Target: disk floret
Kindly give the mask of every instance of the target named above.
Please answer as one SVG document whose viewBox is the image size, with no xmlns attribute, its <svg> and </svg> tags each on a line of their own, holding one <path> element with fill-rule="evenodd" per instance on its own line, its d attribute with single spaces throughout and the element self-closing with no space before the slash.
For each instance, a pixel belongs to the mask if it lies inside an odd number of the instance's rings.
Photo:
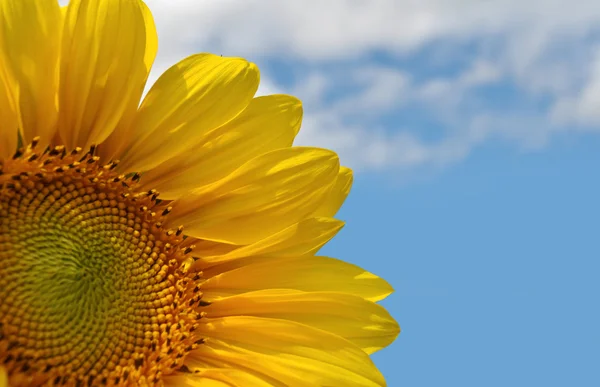
<svg viewBox="0 0 600 387">
<path fill-rule="evenodd" d="M 79 147 L 69 152 L 64 146 L 49 147 L 38 153 L 36 140 L 27 147 L 17 152 L 13 158 L 2 162 L 0 180 L 0 321 L 0 360 L 7 368 L 16 385 L 51 383 L 65 385 L 125 385 L 133 382 L 157 385 L 162 376 L 180 368 L 185 355 L 203 342 L 194 332 L 202 315 L 198 308 L 202 295 L 199 291 L 200 275 L 189 270 L 192 260 L 190 243 L 184 244 L 183 228 L 173 230 L 162 227 L 170 211 L 169 203 L 160 201 L 156 190 L 138 192 L 139 174 L 119 175 L 116 171 L 116 160 L 103 164 L 93 148 L 84 153 Z"/>
</svg>

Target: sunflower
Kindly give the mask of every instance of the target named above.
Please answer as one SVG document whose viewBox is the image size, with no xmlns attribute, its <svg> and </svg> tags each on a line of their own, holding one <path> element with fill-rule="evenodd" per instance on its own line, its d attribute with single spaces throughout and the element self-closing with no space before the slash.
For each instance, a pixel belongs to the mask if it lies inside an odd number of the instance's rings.
<svg viewBox="0 0 600 387">
<path fill-rule="evenodd" d="M 141 0 L 73 0 L 62 9 L 56 0 L 0 0 L 0 277 L 0 387 L 48 385 L 283 386 L 385 386 L 385 381 L 368 356 L 391 343 L 400 331 L 396 322 L 377 302 L 393 292 L 384 280 L 349 263 L 314 255 L 344 224 L 333 218 L 351 189 L 352 170 L 340 166 L 337 154 L 325 149 L 291 146 L 301 124 L 302 106 L 298 99 L 285 95 L 254 96 L 260 79 L 257 66 L 243 59 L 204 54 L 190 56 L 167 70 L 139 103 L 157 50 L 157 37 L 151 13 Z"/>
</svg>

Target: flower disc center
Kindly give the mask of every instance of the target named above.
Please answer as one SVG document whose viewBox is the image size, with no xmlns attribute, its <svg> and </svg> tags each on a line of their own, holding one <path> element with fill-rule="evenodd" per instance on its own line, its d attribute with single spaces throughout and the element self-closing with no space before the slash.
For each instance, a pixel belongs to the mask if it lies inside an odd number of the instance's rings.
<svg viewBox="0 0 600 387">
<path fill-rule="evenodd" d="M 0 358 L 18 383 L 29 384 L 50 381 L 69 383 L 84 382 L 92 384 L 119 383 L 129 378 L 156 377 L 178 364 L 170 357 L 182 353 L 192 339 L 189 334 L 196 316 L 187 318 L 177 311 L 179 304 L 188 300 L 190 283 L 181 267 L 186 251 L 177 248 L 182 240 L 181 232 L 163 231 L 161 219 L 168 211 L 161 206 L 154 193 L 135 193 L 135 179 L 126 179 L 111 172 L 112 165 L 101 166 L 90 153 L 82 158 L 63 154 L 16 158 L 4 165 L 0 181 L 0 339 Z M 180 341 L 170 339 L 177 330 Z"/>
</svg>

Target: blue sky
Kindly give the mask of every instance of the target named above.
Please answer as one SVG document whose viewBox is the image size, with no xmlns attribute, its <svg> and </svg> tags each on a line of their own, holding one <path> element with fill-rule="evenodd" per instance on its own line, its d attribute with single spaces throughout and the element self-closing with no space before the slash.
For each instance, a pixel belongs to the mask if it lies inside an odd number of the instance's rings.
<svg viewBox="0 0 600 387">
<path fill-rule="evenodd" d="M 242 56 L 258 63 L 262 71 L 261 94 L 292 93 L 305 101 L 304 127 L 296 143 L 333 148 L 356 173 L 354 189 L 339 215 L 348 225 L 322 252 L 360 265 L 386 278 L 397 291 L 384 303 L 404 329 L 396 343 L 373 357 L 392 386 L 600 386 L 600 314 L 598 310 L 599 280 L 600 183 L 596 175 L 600 160 L 600 4 L 587 0 L 492 0 L 488 1 L 456 0 L 311 0 L 288 2 L 269 0 L 147 0 L 157 20 L 160 44 L 154 79 L 172 63 L 192 53 L 206 51 L 229 56 Z"/>
<path fill-rule="evenodd" d="M 349 224 L 325 251 L 332 254 L 342 253 L 345 258 L 386 276 L 395 287 L 397 292 L 384 303 L 402 325 L 403 331 L 395 344 L 375 356 L 375 360 L 387 377 L 390 386 L 597 386 L 600 381 L 598 370 L 600 335 L 597 329 L 600 317 L 595 307 L 600 289 L 598 282 L 598 228 L 600 185 L 595 178 L 600 140 L 589 136 L 571 144 L 554 146 L 544 152 L 517 154 L 497 146 L 478 150 L 465 162 L 433 178 L 398 188 L 388 183 L 389 176 L 359 175 L 352 195 L 341 215 Z"/>
</svg>

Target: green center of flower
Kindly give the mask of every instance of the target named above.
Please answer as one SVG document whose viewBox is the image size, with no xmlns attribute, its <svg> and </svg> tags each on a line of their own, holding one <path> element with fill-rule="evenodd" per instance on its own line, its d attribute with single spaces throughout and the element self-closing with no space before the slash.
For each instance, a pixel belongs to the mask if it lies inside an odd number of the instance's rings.
<svg viewBox="0 0 600 387">
<path fill-rule="evenodd" d="M 111 172 L 112 165 L 101 167 L 91 154 L 81 160 L 63 154 L 18 158 L 3 166 L 0 195 L 0 347 L 0 361 L 7 365 L 17 383 L 32 384 L 49 381 L 66 384 L 84 382 L 92 384 L 121 383 L 130 377 L 156 379 L 181 365 L 177 362 L 196 340 L 193 336 L 194 322 L 200 315 L 181 309 L 199 298 L 192 279 L 187 277 L 184 263 L 189 249 L 179 247 L 183 239 L 180 231 L 162 230 L 162 217 L 168 214 L 168 208 L 160 204 L 153 192 L 135 193 L 135 180 L 117 176 Z"/>
</svg>

